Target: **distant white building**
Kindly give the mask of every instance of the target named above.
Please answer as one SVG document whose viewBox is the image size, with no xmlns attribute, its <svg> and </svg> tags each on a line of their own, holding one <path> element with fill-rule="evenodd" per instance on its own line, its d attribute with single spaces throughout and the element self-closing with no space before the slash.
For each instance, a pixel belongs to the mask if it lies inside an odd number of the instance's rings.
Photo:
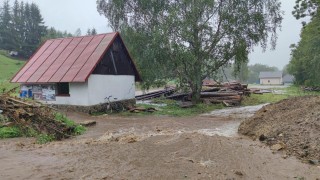
<svg viewBox="0 0 320 180">
<path fill-rule="evenodd" d="M 283 83 L 282 72 L 260 72 L 259 78 L 260 80 L 260 84 L 263 85 L 282 85 Z"/>
</svg>

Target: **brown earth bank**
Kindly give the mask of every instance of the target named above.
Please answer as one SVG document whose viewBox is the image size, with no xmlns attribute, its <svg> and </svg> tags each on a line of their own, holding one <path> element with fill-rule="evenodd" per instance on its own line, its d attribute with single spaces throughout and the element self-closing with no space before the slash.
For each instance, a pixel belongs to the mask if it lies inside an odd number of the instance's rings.
<svg viewBox="0 0 320 180">
<path fill-rule="evenodd" d="M 86 120 L 97 120 L 97 125 L 88 129 L 84 135 L 58 142 L 54 142 L 44 145 L 34 144 L 34 139 L 28 138 L 21 138 L 0 140 L 0 179 L 221 179 L 225 180 L 230 179 L 308 179 L 315 180 L 320 177 L 320 168 L 303 163 L 295 158 L 282 158 L 281 154 L 274 154 L 270 149 L 259 142 L 238 135 L 237 130 L 240 123 L 243 119 L 236 116 L 223 117 L 218 113 L 202 116 L 183 118 L 145 116 L 141 117 L 137 116 L 132 117 L 106 116 L 93 117 L 77 113 L 68 113 L 69 117 L 79 122 Z M 227 110 L 222 112 L 226 114 Z"/>
<path fill-rule="evenodd" d="M 259 110 L 254 116 L 241 123 L 238 131 L 242 134 L 247 135 L 255 139 L 259 139 L 270 146 L 274 150 L 285 150 L 287 155 L 293 155 L 305 162 L 316 165 L 320 165 L 320 96 L 308 96 L 306 97 L 299 97 L 283 100 L 277 103 L 268 105 Z"/>
</svg>

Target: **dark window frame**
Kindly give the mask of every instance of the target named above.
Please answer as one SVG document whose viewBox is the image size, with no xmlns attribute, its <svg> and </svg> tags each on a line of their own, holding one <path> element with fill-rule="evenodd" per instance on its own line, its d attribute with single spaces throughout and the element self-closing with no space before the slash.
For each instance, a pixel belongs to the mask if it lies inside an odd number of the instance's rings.
<svg viewBox="0 0 320 180">
<path fill-rule="evenodd" d="M 56 84 L 57 90 L 56 96 L 62 96 L 69 97 L 70 95 L 70 87 L 69 83 L 58 83 Z"/>
</svg>

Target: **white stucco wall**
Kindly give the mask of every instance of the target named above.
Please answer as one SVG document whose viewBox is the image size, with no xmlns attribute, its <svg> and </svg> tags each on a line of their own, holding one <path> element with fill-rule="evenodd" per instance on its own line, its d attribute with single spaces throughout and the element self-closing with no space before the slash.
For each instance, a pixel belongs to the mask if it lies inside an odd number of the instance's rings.
<svg viewBox="0 0 320 180">
<path fill-rule="evenodd" d="M 281 85 L 282 83 L 282 78 L 261 78 L 260 80 L 260 84 L 265 85 Z"/>
<path fill-rule="evenodd" d="M 88 104 L 90 105 L 94 105 L 107 102 L 106 97 L 113 96 L 109 98 L 111 102 L 129 99 L 134 99 L 135 97 L 135 78 L 134 76 L 124 75 L 91 75 L 88 80 L 89 101 Z"/>
<path fill-rule="evenodd" d="M 116 101 L 131 99 L 135 99 L 135 77 L 127 75 L 90 75 L 88 81 L 84 83 L 69 83 L 69 90 L 70 97 L 60 96 L 56 96 L 56 101 L 49 101 L 44 103 L 52 104 L 73 105 L 88 106 L 95 105 L 108 102 L 105 98 L 111 96 L 113 96 L 109 98 L 111 102 Z"/>
<path fill-rule="evenodd" d="M 49 104 L 75 105 L 86 106 L 89 104 L 88 95 L 88 82 L 84 82 L 86 83 L 69 83 L 69 92 L 70 96 L 69 97 L 65 96 L 56 96 L 56 101 L 51 101 L 45 102 Z"/>
</svg>

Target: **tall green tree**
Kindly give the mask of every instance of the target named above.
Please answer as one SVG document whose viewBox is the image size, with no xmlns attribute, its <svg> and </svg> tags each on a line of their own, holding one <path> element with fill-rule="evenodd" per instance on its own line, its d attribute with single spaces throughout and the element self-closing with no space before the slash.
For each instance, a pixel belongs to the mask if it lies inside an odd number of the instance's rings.
<svg viewBox="0 0 320 180">
<path fill-rule="evenodd" d="M 112 28 L 120 31 L 129 29 L 132 33 L 127 35 L 140 38 L 147 41 L 134 41 L 135 49 L 139 48 L 143 55 L 135 57 L 139 61 L 149 61 L 149 63 L 139 63 L 141 72 L 150 72 L 150 68 L 157 72 L 162 71 L 164 76 L 168 76 L 179 79 L 181 85 L 191 88 L 192 94 L 192 98 L 195 103 L 199 101 L 202 84 L 202 80 L 209 75 L 218 71 L 218 69 L 227 63 L 232 61 L 239 66 L 248 60 L 248 54 L 254 46 L 260 45 L 265 49 L 269 39 L 273 49 L 275 47 L 277 36 L 277 29 L 280 25 L 282 20 L 282 13 L 280 9 L 280 2 L 277 0 L 248 0 L 244 1 L 234 0 L 164 0 L 160 1 L 154 0 L 129 0 L 125 1 L 113 0 L 97 0 L 98 10 L 101 14 L 105 15 L 109 21 Z"/>
<path fill-rule="evenodd" d="M 315 86 L 320 86 L 320 54 L 319 50 L 320 40 L 320 34 L 319 30 L 320 22 L 320 17 L 319 10 L 320 0 L 297 0 L 294 9 L 293 14 L 297 19 L 301 19 L 307 16 L 311 16 L 311 20 L 307 25 L 305 22 L 300 36 L 301 38 L 300 42 L 291 46 L 292 50 L 291 59 L 287 69 L 290 74 L 294 75 L 295 79 L 295 83 L 300 85 Z"/>
<path fill-rule="evenodd" d="M 300 42 L 296 45 L 292 46 L 292 56 L 290 62 L 288 66 L 288 70 L 290 74 L 294 75 L 296 83 L 300 85 L 315 86 L 320 86 L 320 33 L 319 29 L 320 25 L 320 14 L 316 14 L 312 19 L 310 23 L 305 26 L 302 30 Z"/>
<path fill-rule="evenodd" d="M 14 30 L 13 24 L 12 21 L 11 8 L 8 0 L 5 0 L 2 5 L 0 13 L 0 48 L 8 50 L 14 50 L 15 46 L 14 38 L 14 34 L 12 33 Z"/>
<path fill-rule="evenodd" d="M 94 28 L 92 28 L 91 33 L 91 35 L 96 35 L 97 34 L 97 30 Z"/>
<path fill-rule="evenodd" d="M 30 6 L 27 2 L 25 9 L 26 26 L 25 39 L 23 53 L 26 56 L 31 56 L 34 50 L 39 46 L 41 42 L 41 38 L 46 35 L 46 27 L 43 20 L 42 16 L 38 7 L 35 3 L 31 3 Z"/>
</svg>

